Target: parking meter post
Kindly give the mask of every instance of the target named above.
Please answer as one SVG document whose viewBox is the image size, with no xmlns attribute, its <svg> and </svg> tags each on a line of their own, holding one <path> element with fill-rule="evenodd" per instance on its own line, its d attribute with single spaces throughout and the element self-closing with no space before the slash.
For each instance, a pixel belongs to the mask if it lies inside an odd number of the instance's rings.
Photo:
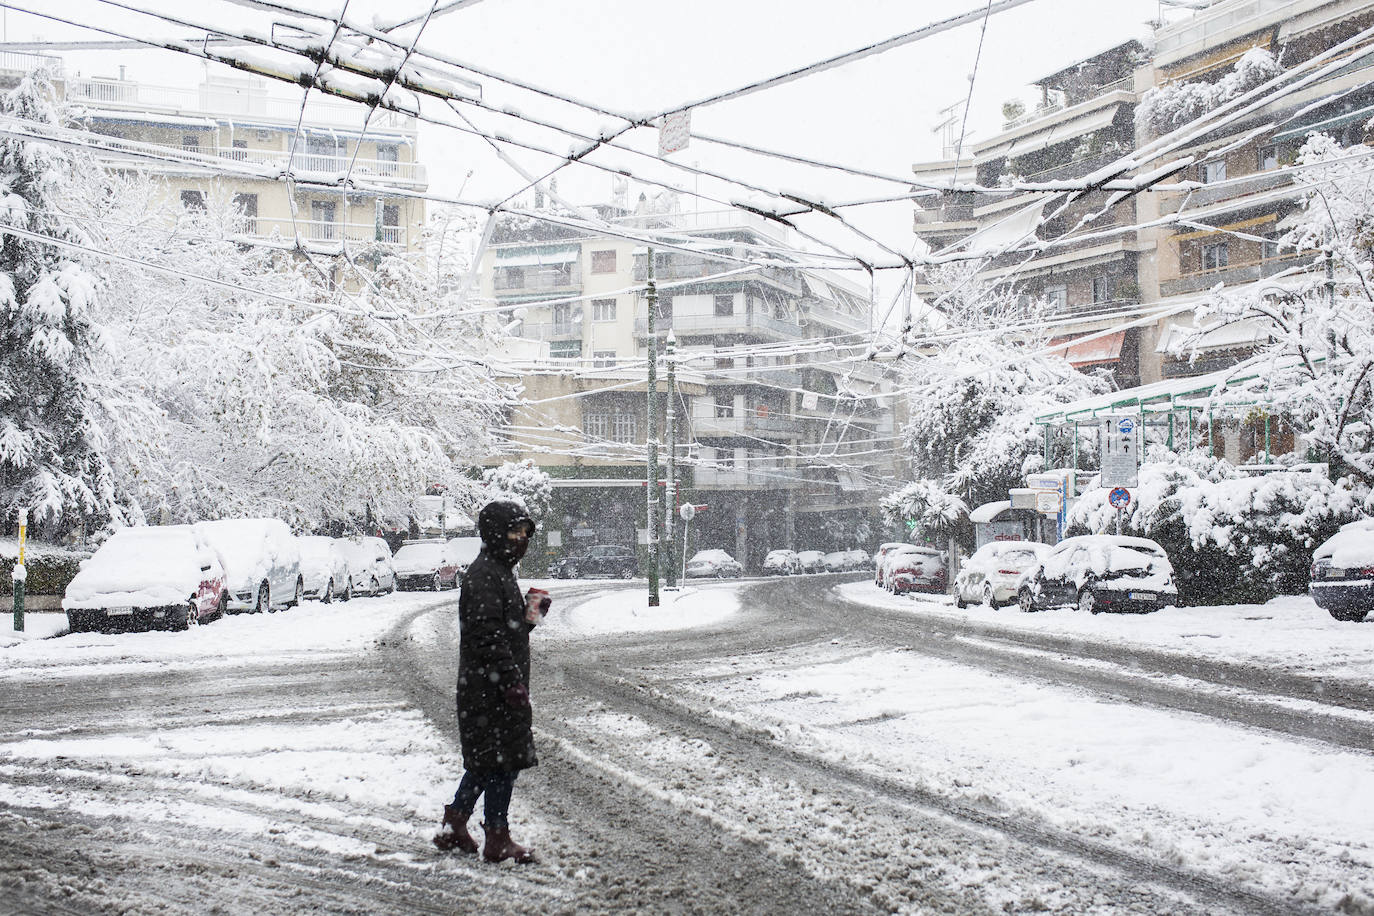
<svg viewBox="0 0 1374 916">
<path fill-rule="evenodd" d="M 27 510 L 21 510 L 19 515 L 18 528 L 18 555 L 16 564 L 12 572 L 13 596 L 13 631 L 18 632 L 24 632 L 26 571 L 25 562 L 25 547 L 27 523 Z"/>
</svg>

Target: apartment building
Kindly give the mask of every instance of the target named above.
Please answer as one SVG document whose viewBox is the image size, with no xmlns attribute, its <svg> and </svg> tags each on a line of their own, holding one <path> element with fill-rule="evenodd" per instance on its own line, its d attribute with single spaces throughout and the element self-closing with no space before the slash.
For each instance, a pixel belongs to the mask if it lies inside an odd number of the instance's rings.
<svg viewBox="0 0 1374 916">
<path fill-rule="evenodd" d="M 99 154 L 109 167 L 143 170 L 161 183 L 169 204 L 192 210 L 216 204 L 236 207 L 245 217 L 246 235 L 262 239 L 302 240 L 326 251 L 343 243 L 374 243 L 400 250 L 419 250 L 425 214 L 424 201 L 385 190 L 422 192 L 428 186 L 425 171 L 417 156 L 417 126 L 415 118 L 378 110 L 367 120 L 365 107 L 312 93 L 302 113 L 301 93 L 260 78 L 206 75 L 197 86 L 172 86 L 137 81 L 119 78 L 66 76 L 57 57 L 9 53 L 0 56 L 0 78 L 14 79 L 41 65 L 57 73 L 56 88 L 76 125 L 113 139 Z M 288 170 L 299 179 L 339 185 L 345 175 L 382 186 L 382 193 L 296 185 L 293 192 L 280 177 Z"/>
<path fill-rule="evenodd" d="M 1019 102 L 1005 106 L 1003 131 L 969 147 L 964 160 L 915 164 L 916 179 L 934 184 L 973 180 L 986 191 L 946 193 L 922 200 L 915 213 L 914 232 L 936 252 L 967 250 L 985 236 L 1003 235 L 1020 220 L 1028 220 L 1026 239 L 1037 220 L 1044 217 L 1034 236 L 1050 245 L 1030 255 L 1023 251 L 995 256 L 982 268 L 981 277 L 989 283 L 1010 282 L 1020 293 L 1047 301 L 1049 318 L 1058 326 L 1053 343 L 1063 344 L 1066 357 L 1078 367 L 1102 366 L 1110 369 L 1119 388 L 1139 383 L 1139 332 L 1130 328 L 1077 344 L 1074 339 L 1110 328 L 1138 310 L 1141 296 L 1137 275 L 1141 246 L 1134 233 L 1110 235 L 1112 228 L 1136 225 L 1136 202 L 1132 197 L 1112 204 L 1107 192 L 1046 194 L 1012 189 L 1012 184 L 1047 186 L 1092 175 L 1134 147 L 1135 73 L 1147 57 L 1139 42 L 1128 41 L 1040 78 L 1034 85 L 1041 91 L 1037 105 L 1027 112 Z"/>
<path fill-rule="evenodd" d="M 596 543 L 634 544 L 644 539 L 647 498 L 644 487 L 648 412 L 645 383 L 650 336 L 648 302 L 643 290 L 651 263 L 658 290 L 653 333 L 660 356 L 657 389 L 666 391 L 665 346 L 671 332 L 676 350 L 679 501 L 708 506 L 691 522 L 691 547 L 722 547 L 753 569 L 773 547 L 828 549 L 868 542 L 878 533 L 876 480 L 892 476 L 894 426 L 889 382 L 884 371 L 861 361 L 844 361 L 841 345 L 865 340 L 870 330 L 869 303 L 862 290 L 843 277 L 792 267 L 773 249 L 790 247 L 786 232 L 744 212 L 638 214 L 616 207 L 599 207 L 608 231 L 567 228 L 535 219 L 509 217 L 496 228 L 482 264 L 482 295 L 511 308 L 503 320 L 519 321 L 515 334 L 539 344 L 538 359 L 523 380 L 530 405 L 511 417 L 508 457 L 532 457 L 555 478 L 555 504 L 549 525 L 554 555 Z M 666 404 L 656 414 L 661 463 L 667 460 Z M 646 238 L 665 238 L 651 252 Z M 819 342 L 805 354 L 797 344 Z"/>
</svg>

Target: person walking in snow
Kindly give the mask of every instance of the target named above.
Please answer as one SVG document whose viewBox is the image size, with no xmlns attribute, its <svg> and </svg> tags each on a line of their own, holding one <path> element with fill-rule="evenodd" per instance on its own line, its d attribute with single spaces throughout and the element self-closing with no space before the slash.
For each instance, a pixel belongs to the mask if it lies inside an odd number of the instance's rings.
<svg viewBox="0 0 1374 916">
<path fill-rule="evenodd" d="M 533 852 L 512 841 L 507 817 L 514 784 L 519 771 L 537 765 L 532 733 L 532 713 L 529 691 L 530 662 L 529 635 L 537 615 L 528 612 L 529 602 L 521 593 L 514 568 L 526 552 L 536 526 L 524 508 L 515 502 L 499 500 L 488 503 L 478 514 L 478 530 L 483 547 L 462 578 L 459 605 L 460 638 L 456 704 L 464 773 L 452 803 L 445 807 L 435 845 L 446 852 L 455 848 L 474 855 L 479 847 L 466 828 L 479 796 L 483 797 L 485 843 L 481 852 L 486 861 L 534 862 Z M 546 596 L 540 609 L 547 612 Z"/>
</svg>

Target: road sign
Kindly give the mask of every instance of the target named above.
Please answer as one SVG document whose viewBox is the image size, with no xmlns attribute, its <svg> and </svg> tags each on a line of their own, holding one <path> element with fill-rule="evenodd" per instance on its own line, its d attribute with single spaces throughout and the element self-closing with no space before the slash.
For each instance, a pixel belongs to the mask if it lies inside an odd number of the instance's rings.
<svg viewBox="0 0 1374 916">
<path fill-rule="evenodd" d="M 1053 515 L 1059 512 L 1061 505 L 1060 493 L 1051 491 L 1041 491 L 1036 493 L 1036 508 L 1038 512 L 1048 515 Z"/>
<path fill-rule="evenodd" d="M 1112 488 L 1138 486 L 1138 473 L 1139 463 L 1137 441 L 1137 419 L 1127 416 L 1109 416 L 1099 418 L 1101 457 L 1100 486 Z"/>
<path fill-rule="evenodd" d="M 1109 492 L 1108 501 L 1111 506 L 1118 509 L 1123 509 L 1130 505 L 1131 498 L 1130 493 L 1125 487 L 1116 487 Z"/>
<path fill-rule="evenodd" d="M 679 509 L 679 516 L 685 521 L 690 521 L 695 515 L 697 510 L 695 505 L 691 504 L 682 504 Z"/>
</svg>

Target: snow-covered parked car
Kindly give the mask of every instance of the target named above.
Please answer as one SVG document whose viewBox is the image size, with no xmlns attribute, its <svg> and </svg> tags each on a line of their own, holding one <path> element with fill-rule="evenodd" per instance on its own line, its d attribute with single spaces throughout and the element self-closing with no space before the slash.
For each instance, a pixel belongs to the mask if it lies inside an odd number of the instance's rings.
<svg viewBox="0 0 1374 916">
<path fill-rule="evenodd" d="M 352 577 L 354 594 L 379 595 L 396 590 L 396 577 L 391 550 L 386 541 L 378 537 L 355 537 L 341 542 L 348 558 Z"/>
<path fill-rule="evenodd" d="M 984 545 L 963 563 L 955 578 L 954 593 L 956 606 L 961 607 L 980 602 L 994 608 L 1017 601 L 1020 582 L 1024 574 L 1049 552 L 1050 546 L 1031 541 L 992 541 Z"/>
<path fill-rule="evenodd" d="M 942 594 L 946 591 L 947 579 L 943 553 L 933 548 L 914 545 L 905 545 L 900 549 L 891 551 L 884 557 L 883 587 L 893 594 L 903 594 L 913 591 L 921 591 Z"/>
<path fill-rule="evenodd" d="M 870 554 L 866 550 L 856 548 L 846 551 L 848 558 L 848 569 L 853 570 L 861 570 L 871 568 L 873 560 Z"/>
<path fill-rule="evenodd" d="M 765 575 L 794 575 L 802 572 L 801 563 L 797 553 L 789 549 L 777 549 L 771 551 L 766 555 L 762 565 L 762 570 Z"/>
<path fill-rule="evenodd" d="M 128 527 L 117 530 L 92 556 L 82 561 L 78 572 L 68 584 L 62 602 L 70 632 L 119 628 L 164 628 L 181 630 L 223 616 L 229 599 L 224 589 L 224 571 L 217 553 L 188 525 L 151 527 Z"/>
<path fill-rule="evenodd" d="M 429 590 L 438 591 L 448 588 L 457 588 L 460 571 L 454 552 L 444 540 L 407 541 L 400 547 L 392 558 L 397 587 L 402 590 Z"/>
<path fill-rule="evenodd" d="M 742 565 L 722 549 L 709 549 L 696 552 L 686 564 L 686 577 L 741 577 L 743 570 Z"/>
<path fill-rule="evenodd" d="M 825 552 L 815 550 L 806 550 L 799 552 L 798 557 L 803 573 L 814 573 L 823 572 L 825 568 L 824 563 Z"/>
<path fill-rule="evenodd" d="M 638 574 L 639 562 L 634 550 L 628 547 L 607 544 L 591 546 L 581 553 L 560 558 L 551 566 L 550 574 L 559 578 L 585 578 L 598 577 L 631 578 Z"/>
<path fill-rule="evenodd" d="M 229 610 L 259 612 L 280 610 L 299 605 L 305 591 L 300 566 L 300 550 L 297 540 L 285 522 L 271 518 L 249 518 L 245 519 L 225 519 L 196 523 L 193 527 L 220 556 L 225 570 Z"/>
<path fill-rule="evenodd" d="M 304 597 L 316 599 L 329 604 L 335 597 L 347 602 L 352 596 L 352 585 L 347 554 L 337 539 L 325 536 L 302 536 L 298 538 L 301 556 L 301 570 Z"/>
<path fill-rule="evenodd" d="M 833 551 L 825 554 L 822 559 L 822 571 L 829 573 L 846 571 L 851 568 L 850 565 L 851 560 L 848 551 Z"/>
<path fill-rule="evenodd" d="M 1018 602 L 1024 611 L 1067 605 L 1095 613 L 1108 611 L 1129 612 L 1147 612 L 1179 602 L 1171 564 L 1161 546 L 1150 539 L 1111 535 L 1087 535 L 1064 539 L 1027 571 L 1018 589 Z"/>
<path fill-rule="evenodd" d="M 880 545 L 878 549 L 873 555 L 872 560 L 875 574 L 874 585 L 883 586 L 884 560 L 889 553 L 896 549 L 913 546 L 907 542 L 887 542 Z"/>
<path fill-rule="evenodd" d="M 1337 620 L 1357 622 L 1364 620 L 1369 611 L 1374 610 L 1374 519 L 1363 519 L 1342 526 L 1337 533 L 1317 547 L 1313 554 L 1309 590 L 1316 604 Z"/>
<path fill-rule="evenodd" d="M 482 546 L 481 537 L 469 536 L 451 538 L 448 543 L 453 553 L 454 558 L 459 567 L 459 579 L 465 573 L 468 567 L 480 552 Z"/>
</svg>

